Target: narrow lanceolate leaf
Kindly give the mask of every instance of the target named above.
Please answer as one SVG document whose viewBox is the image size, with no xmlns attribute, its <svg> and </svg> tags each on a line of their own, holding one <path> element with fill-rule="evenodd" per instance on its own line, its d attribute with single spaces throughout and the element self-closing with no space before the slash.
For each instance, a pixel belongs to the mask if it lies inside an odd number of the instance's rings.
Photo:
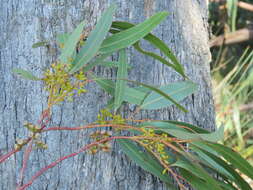
<svg viewBox="0 0 253 190">
<path fill-rule="evenodd" d="M 58 34 L 56 38 L 56 41 L 60 47 L 61 48 L 63 48 L 65 43 L 66 43 L 70 35 L 69 33 L 64 33 L 62 34 Z"/>
<path fill-rule="evenodd" d="M 155 160 L 152 156 L 145 152 L 138 146 L 129 140 L 121 139 L 122 140 L 117 140 L 117 141 L 120 145 L 121 148 L 126 155 L 139 166 L 145 170 L 151 173 L 159 178 L 167 184 L 170 188 L 170 189 L 174 190 L 176 189 L 174 186 L 170 177 L 168 174 L 162 174 L 164 169 L 157 160 Z"/>
<path fill-rule="evenodd" d="M 159 89 L 153 86 L 149 85 L 139 82 L 125 79 L 126 81 L 140 85 L 145 87 L 157 93 L 158 94 L 171 102 L 175 105 L 181 110 L 185 112 L 186 112 L 188 111 L 175 100 L 167 94 Z M 141 107 L 142 109 L 144 108 L 142 107 Z M 155 109 L 157 109 L 156 107 Z M 145 103 L 145 100 L 144 101 Z"/>
<path fill-rule="evenodd" d="M 253 179 L 253 167 L 244 159 L 236 152 L 229 148 L 223 145 L 219 144 L 212 143 L 208 143 L 209 148 L 210 147 L 223 157 L 229 162 L 236 168 L 241 172 L 248 176 L 249 178 Z"/>
<path fill-rule="evenodd" d="M 59 58 L 61 62 L 66 63 L 68 63 L 70 59 L 73 55 L 76 50 L 76 46 L 79 40 L 83 30 L 84 26 L 84 21 L 80 23 L 76 28 L 68 37 L 63 46 L 63 48 L 61 54 Z"/>
<path fill-rule="evenodd" d="M 86 72 L 92 69 L 96 66 L 103 66 L 108 68 L 119 67 L 119 62 L 115 61 L 105 61 L 106 58 L 111 55 L 111 53 L 109 54 L 103 54 L 90 63 L 85 66 L 83 70 L 85 72 Z M 131 67 L 128 63 L 127 65 L 127 69 L 131 69 Z"/>
<path fill-rule="evenodd" d="M 187 180 L 187 181 L 194 189 L 199 190 L 209 189 L 210 187 L 210 185 L 208 184 L 203 180 L 192 174 L 192 173 L 185 169 L 181 168 L 178 169 L 180 174 L 183 178 Z"/>
<path fill-rule="evenodd" d="M 174 104 L 178 106 L 179 105 L 177 102 L 182 100 L 189 95 L 193 93 L 197 89 L 197 85 L 196 84 L 189 81 L 184 81 L 186 82 L 178 82 L 163 86 L 159 88 L 159 91 L 153 90 L 146 98 L 141 106 L 142 109 L 158 109 L 162 108 L 167 107 Z M 162 95 L 162 94 L 166 94 L 166 96 Z"/>
<path fill-rule="evenodd" d="M 180 139 L 185 140 L 200 140 L 213 142 L 217 142 L 223 139 L 224 135 L 224 128 L 220 127 L 217 131 L 207 134 L 193 133 L 172 129 L 166 129 L 162 130 Z"/>
<path fill-rule="evenodd" d="M 215 169 L 218 173 L 218 175 L 222 175 L 227 177 L 230 182 L 235 184 L 242 190 L 251 190 L 251 188 L 247 182 L 243 179 L 231 165 L 222 159 L 208 151 L 209 150 L 205 148 L 207 147 L 202 147 L 203 143 L 193 143 L 195 144 L 190 143 L 190 149 L 197 153 L 199 157 L 203 159 L 203 164 L 211 165 L 211 167 Z"/>
<path fill-rule="evenodd" d="M 141 104 L 146 96 L 147 94 L 147 93 L 140 91 L 134 88 L 129 88 L 128 86 L 125 90 L 124 97 L 124 101 L 128 102 L 132 104 L 141 105 Z"/>
<path fill-rule="evenodd" d="M 172 164 L 171 166 L 175 166 L 181 168 L 182 168 L 187 171 L 193 174 L 197 178 L 201 180 L 204 180 L 206 184 L 214 190 L 223 190 L 219 185 L 216 180 L 211 177 L 199 164 L 190 162 L 185 160 L 178 160 L 178 161 Z"/>
<path fill-rule="evenodd" d="M 112 80 L 108 79 L 100 78 L 93 78 L 94 81 L 105 91 L 114 97 L 115 93 L 115 84 Z"/>
<path fill-rule="evenodd" d="M 20 76 L 25 79 L 32 80 L 40 80 L 38 77 L 34 76 L 31 72 L 21 69 L 13 69 L 12 71 L 16 74 Z"/>
<path fill-rule="evenodd" d="M 172 123 L 169 123 L 165 121 L 153 121 L 151 122 L 146 122 L 141 125 L 144 126 L 149 126 L 156 127 L 162 131 L 163 131 L 169 134 L 182 140 L 192 140 L 205 141 L 216 142 L 223 139 L 224 130 L 221 126 L 217 131 L 210 133 L 199 133 L 187 130 L 188 129 L 183 128 Z"/>
<path fill-rule="evenodd" d="M 161 96 L 165 98 L 167 102 L 168 100 L 170 101 L 169 104 L 171 104 L 170 102 L 176 103 L 177 106 L 185 111 L 186 111 L 185 108 L 184 108 L 166 94 L 158 89 L 157 89 L 154 87 L 141 83 L 135 81 L 127 80 L 127 81 L 142 85 L 143 86 L 145 87 L 145 91 L 142 90 L 138 88 L 132 88 L 126 87 L 126 88 L 124 96 L 124 101 L 126 101 L 133 104 L 142 105 L 145 100 L 146 95 L 147 97 L 147 93 L 146 89 L 150 89 L 149 90 L 155 91 L 154 89 L 158 90 L 158 94 L 161 93 Z M 111 95 L 115 96 L 114 95 L 115 91 L 115 84 L 112 80 L 106 79 L 99 79 L 93 78 L 94 81 L 102 88 Z M 186 127 L 197 129 L 196 130 L 196 131 L 200 131 L 204 133 L 206 132 L 205 130 L 201 130 L 200 128 L 190 125 Z M 182 125 L 186 124 L 187 125 L 186 123 L 179 122 L 178 125 Z"/>
<path fill-rule="evenodd" d="M 105 59 L 111 55 L 111 53 L 109 54 L 104 54 L 99 56 L 94 59 L 96 60 L 90 61 L 92 62 L 84 66 L 83 71 L 84 72 L 90 71 L 92 69 L 96 66 L 102 64 L 104 60 Z"/>
<path fill-rule="evenodd" d="M 114 34 L 106 39 L 103 43 L 99 51 L 101 54 L 106 53 L 113 52 L 117 50 L 125 48 L 133 44 L 138 41 L 145 36 L 155 28 L 161 21 L 165 19 L 168 14 L 167 12 L 161 12 L 156 14 L 142 23 L 139 24 L 133 27 L 118 33 Z"/>
<path fill-rule="evenodd" d="M 148 94 L 140 90 L 134 88 L 126 87 L 124 91 L 124 95 L 123 100 L 127 102 L 132 104 L 141 105 L 141 104 L 146 96 Z M 115 84 L 112 80 L 106 79 L 97 78 L 93 78 L 94 81 L 104 90 L 108 93 L 113 96 L 115 95 Z"/>
<path fill-rule="evenodd" d="M 187 180 L 192 187 L 196 190 L 203 190 L 210 189 L 210 184 L 207 183 L 203 180 L 194 175 L 189 171 L 186 170 L 182 168 L 179 168 L 179 172 L 182 177 Z M 217 179 L 216 181 L 218 185 L 219 185 L 222 190 L 238 190 L 230 184 L 224 182 Z M 211 188 L 214 190 L 216 189 Z"/>
<path fill-rule="evenodd" d="M 181 126 L 182 126 L 189 131 L 193 131 L 192 130 L 197 133 L 202 133 L 206 134 L 211 133 L 207 130 L 199 127 L 185 122 L 170 120 L 161 120 L 164 122 L 170 123 L 176 125 L 180 127 Z"/>
<path fill-rule="evenodd" d="M 127 64 L 126 50 L 124 49 L 119 51 L 119 65 L 117 73 L 117 78 L 115 92 L 115 111 L 119 108 L 123 101 L 125 88 L 126 88 L 126 81 L 120 79 L 127 78 L 127 67 L 126 62 Z"/>
<path fill-rule="evenodd" d="M 143 49 L 141 47 L 139 42 L 137 42 L 134 44 L 134 48 L 141 53 L 151 57 L 170 67 L 171 67 L 175 70 L 177 70 L 176 66 L 175 65 L 170 63 L 166 60 L 160 56 L 152 52 L 146 51 Z"/>
<path fill-rule="evenodd" d="M 173 100 L 178 102 L 182 100 L 193 93 L 197 90 L 197 85 L 194 83 L 189 81 L 186 81 L 182 82 L 178 82 L 159 87 L 159 91 L 160 90 L 172 98 Z M 158 93 L 154 91 L 152 93 L 148 95 L 141 106 L 142 109 L 158 109 L 162 108 L 167 107 L 173 104 L 174 102 L 166 100 L 168 99 L 162 96 Z"/>
<path fill-rule="evenodd" d="M 119 62 L 115 61 L 102 61 L 99 65 L 106 67 L 112 68 L 115 67 L 119 67 Z M 131 65 L 127 64 L 125 65 L 127 65 L 127 69 L 131 69 Z"/>
<path fill-rule="evenodd" d="M 41 41 L 43 42 L 38 42 L 33 44 L 32 47 L 33 48 L 44 47 L 50 44 L 46 41 Z"/>
<path fill-rule="evenodd" d="M 152 52 L 149 52 L 142 50 L 138 43 L 137 43 L 133 46 L 139 51 L 149 56 L 150 56 L 166 65 L 171 67 L 180 74 L 184 77 L 187 78 L 184 72 L 184 68 L 183 67 L 179 62 L 176 57 L 172 52 L 171 50 L 164 42 L 154 35 L 150 33 L 143 38 L 160 50 L 166 57 L 170 59 L 170 60 L 173 64 L 173 66 L 168 62 L 160 56 Z M 121 30 L 126 30 L 135 26 L 134 24 L 127 22 L 115 21 L 112 23 L 112 27 Z M 112 29 L 109 31 L 113 33 L 117 33 L 120 31 Z"/>
<path fill-rule="evenodd" d="M 204 166 L 207 166 L 212 169 L 215 170 L 216 174 L 218 172 L 220 176 L 220 177 L 233 179 L 234 180 L 233 176 L 221 165 L 214 161 L 211 157 L 207 156 L 206 151 L 205 153 L 203 152 L 199 149 L 190 143 L 189 144 L 189 149 L 193 151 L 197 154 L 195 158 L 197 158 L 200 163 L 204 164 Z"/>
<path fill-rule="evenodd" d="M 77 55 L 73 63 L 73 65 L 74 65 L 70 71 L 70 73 L 73 73 L 77 71 L 90 61 L 97 53 L 100 47 L 110 28 L 112 22 L 114 11 L 115 13 L 116 6 L 113 5 L 108 8 L 102 15 L 95 27 L 90 34 L 85 44 Z"/>
</svg>

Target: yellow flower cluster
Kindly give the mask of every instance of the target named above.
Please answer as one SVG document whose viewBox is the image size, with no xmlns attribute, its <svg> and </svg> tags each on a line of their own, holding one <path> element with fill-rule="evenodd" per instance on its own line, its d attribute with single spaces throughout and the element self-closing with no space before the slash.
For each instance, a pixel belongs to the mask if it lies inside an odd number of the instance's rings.
<svg viewBox="0 0 253 190">
<path fill-rule="evenodd" d="M 162 143 L 159 141 L 161 140 L 163 139 L 166 140 L 168 139 L 168 135 L 164 133 L 160 134 L 160 139 L 158 142 L 156 139 L 155 141 L 155 136 L 157 139 L 157 137 L 154 130 L 153 129 L 149 129 L 143 128 L 144 133 L 143 136 L 146 137 L 150 138 L 142 140 L 142 144 L 143 142 L 146 146 L 145 147 L 149 150 L 156 153 L 160 158 L 163 163 L 168 164 L 169 164 L 168 160 L 169 158 L 168 154 L 166 152 L 166 146 Z M 154 140 L 153 139 L 149 139 L 151 138 L 154 138 Z"/>
<path fill-rule="evenodd" d="M 15 144 L 14 147 L 15 150 L 21 150 L 22 147 L 28 143 L 24 140 L 22 139 L 17 139 Z"/>
<path fill-rule="evenodd" d="M 84 73 L 81 71 L 72 75 L 67 72 L 70 70 L 70 64 L 53 63 L 50 68 L 45 71 L 43 79 L 45 86 L 45 90 L 49 92 L 49 96 L 48 105 L 51 106 L 58 103 L 63 101 L 67 96 L 68 100 L 72 100 L 72 96 L 76 93 L 79 95 L 86 92 L 86 89 L 83 89 L 87 82 L 87 79 Z"/>
<path fill-rule="evenodd" d="M 24 128 L 25 127 L 30 131 L 33 133 L 37 133 L 41 131 L 41 128 L 38 126 L 31 123 L 28 123 L 28 122 L 24 124 Z"/>
<path fill-rule="evenodd" d="M 98 114 L 97 119 L 97 123 L 102 124 L 102 125 L 105 124 L 125 124 L 125 119 L 120 116 L 122 115 L 116 114 L 115 115 L 110 112 L 110 111 L 106 109 L 102 109 L 101 111 L 100 109 L 100 114 Z"/>
<path fill-rule="evenodd" d="M 98 151 L 109 152 L 111 149 L 111 144 L 110 146 L 109 142 L 104 142 L 92 147 L 89 151 L 90 154 L 94 154 L 98 152 Z M 97 141 L 110 137 L 112 135 L 111 131 L 97 131 L 93 133 L 89 136 L 96 141 Z"/>
</svg>

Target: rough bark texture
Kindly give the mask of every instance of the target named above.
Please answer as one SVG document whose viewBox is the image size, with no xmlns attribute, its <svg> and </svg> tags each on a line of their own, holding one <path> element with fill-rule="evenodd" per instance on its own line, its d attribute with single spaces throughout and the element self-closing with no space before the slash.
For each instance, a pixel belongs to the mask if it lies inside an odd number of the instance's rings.
<svg viewBox="0 0 253 190">
<path fill-rule="evenodd" d="M 185 100 L 183 104 L 187 107 L 189 113 L 183 113 L 174 107 L 152 112 L 143 112 L 140 116 L 167 119 L 175 119 L 192 123 L 211 130 L 215 129 L 213 105 L 211 92 L 209 66 L 210 56 L 207 29 L 207 8 L 206 1 L 186 0 L 182 1 L 174 0 L 2 0 L 0 4 L 0 116 L 0 155 L 12 148 L 16 139 L 25 136 L 28 132 L 21 126 L 25 121 L 36 122 L 41 112 L 45 108 L 46 96 L 42 89 L 42 83 L 23 80 L 13 75 L 11 71 L 15 67 L 31 70 L 40 77 L 42 71 L 56 58 L 57 52 L 54 46 L 49 49 L 45 48 L 31 49 L 32 44 L 36 42 L 55 38 L 57 33 L 70 31 L 84 18 L 90 25 L 94 24 L 101 13 L 111 2 L 116 2 L 118 6 L 116 18 L 133 22 L 140 22 L 154 13 L 163 10 L 171 12 L 167 20 L 158 26 L 154 32 L 171 47 L 185 68 L 187 74 L 191 79 L 199 84 L 199 91 Z M 116 146 L 110 154 L 100 153 L 94 156 L 87 154 L 82 154 L 66 161 L 45 173 L 29 189 L 39 190 L 50 189 L 68 190 L 72 189 L 79 190 L 163 190 L 167 188 L 161 182 L 132 163 L 120 152 L 118 147 Z M 88 93 L 70 103 L 64 103 L 60 106 L 55 107 L 53 114 L 53 119 L 50 125 L 72 126 L 84 124 L 95 120 L 99 109 L 103 108 L 107 96 L 98 88 L 93 88 L 94 84 L 90 84 Z M 40 168 L 63 155 L 76 151 L 87 142 L 86 131 L 80 132 L 53 132 L 42 135 L 49 147 L 47 151 L 37 150 L 32 153 L 25 181 Z M 131 49 L 129 61 L 133 66 L 130 76 L 133 80 L 145 81 L 150 84 L 163 84 L 182 79 L 175 72 L 152 59 L 143 56 Z M 15 189 L 15 185 L 22 158 L 22 153 L 18 153 L 0 166 L 0 190 Z M 95 72 L 108 77 L 115 75 L 115 70 L 98 68 Z M 134 107 L 126 108 L 125 115 L 129 114 Z M 154 49 L 143 42 L 144 47 L 149 50 Z"/>
</svg>

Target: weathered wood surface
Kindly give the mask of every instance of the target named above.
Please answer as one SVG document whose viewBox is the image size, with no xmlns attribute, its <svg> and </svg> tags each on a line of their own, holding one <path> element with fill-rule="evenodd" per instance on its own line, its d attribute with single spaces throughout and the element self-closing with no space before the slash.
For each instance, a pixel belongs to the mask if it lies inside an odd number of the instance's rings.
<svg viewBox="0 0 253 190">
<path fill-rule="evenodd" d="M 71 31 L 81 20 L 86 19 L 91 25 L 95 23 L 96 19 L 110 2 L 118 3 L 117 19 L 122 19 L 134 22 L 140 22 L 155 12 L 163 10 L 170 11 L 170 16 L 154 32 L 170 46 L 184 66 L 189 77 L 199 84 L 199 92 L 186 99 L 183 104 L 188 108 L 189 112 L 185 114 L 174 107 L 160 111 L 143 112 L 142 117 L 150 116 L 154 118 L 175 119 L 190 122 L 211 130 L 215 129 L 214 122 L 214 114 L 210 83 L 209 63 L 210 59 L 210 53 L 208 47 L 207 20 L 207 8 L 206 1 L 187 0 L 181 1 L 173 0 L 36 0 L 1 0 L 0 7 L 0 113 L 0 154 L 11 149 L 16 138 L 21 138 L 28 133 L 22 126 L 25 121 L 36 122 L 41 112 L 45 108 L 46 96 L 42 89 L 42 83 L 23 80 L 13 75 L 11 71 L 15 67 L 31 70 L 36 74 L 40 76 L 42 72 L 56 57 L 57 52 L 54 46 L 49 51 L 45 48 L 31 49 L 32 43 L 44 40 L 55 39 L 57 33 Z M 40 190 L 49 189 L 68 190 L 72 189 L 77 190 L 165 190 L 165 186 L 155 178 L 141 170 L 132 163 L 116 148 L 109 154 L 102 153 L 92 156 L 88 154 L 82 154 L 66 161 L 47 172 L 37 180 L 29 189 Z M 72 126 L 79 125 L 94 121 L 98 112 L 104 105 L 107 97 L 100 89 L 91 87 L 91 83 L 88 88 L 90 92 L 79 98 L 75 98 L 74 103 L 66 103 L 54 109 L 53 119 L 50 125 Z M 87 132 L 53 132 L 42 135 L 49 146 L 47 151 L 37 150 L 32 153 L 25 181 L 28 180 L 35 171 L 63 155 L 76 151 L 87 142 Z M 150 84 L 165 84 L 171 81 L 182 80 L 179 76 L 166 67 L 149 58 L 143 56 L 131 49 L 131 57 L 129 61 L 133 66 L 130 76 L 134 80 L 144 81 Z M 23 155 L 19 153 L 0 166 L 0 190 L 14 190 Z M 111 77 L 116 72 L 109 69 L 96 68 L 96 72 Z M 145 49 L 152 50 L 150 46 L 144 43 Z M 126 115 L 132 110 L 126 108 Z"/>
</svg>

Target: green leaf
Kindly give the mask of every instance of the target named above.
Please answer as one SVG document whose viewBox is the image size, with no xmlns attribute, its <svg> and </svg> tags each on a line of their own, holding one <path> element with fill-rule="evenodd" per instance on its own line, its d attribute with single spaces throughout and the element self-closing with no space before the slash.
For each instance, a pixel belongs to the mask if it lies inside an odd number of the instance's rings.
<svg viewBox="0 0 253 190">
<path fill-rule="evenodd" d="M 141 105 L 142 102 L 146 96 L 146 93 L 139 90 L 137 90 L 133 88 L 126 87 L 124 93 L 124 95 L 123 100 L 132 104 Z M 92 79 L 103 89 L 108 93 L 113 96 L 115 95 L 115 83 L 111 80 L 107 79 L 96 78 Z"/>
<path fill-rule="evenodd" d="M 152 52 L 146 51 L 145 50 L 141 48 L 139 41 L 137 42 L 133 45 L 135 49 L 141 53 L 151 57 L 170 67 L 171 67 L 178 72 L 181 74 L 182 74 L 181 71 L 179 72 L 177 66 L 168 62 L 167 60 L 156 54 Z M 117 33 L 121 32 L 119 30 L 115 30 L 111 29 L 110 32 L 113 33 Z M 152 34 L 148 34 L 145 38 L 144 36 L 144 40 L 148 35 L 150 35 Z M 185 77 L 184 73 L 182 76 Z M 133 24 L 132 26 L 134 26 Z"/>
<path fill-rule="evenodd" d="M 77 55 L 73 63 L 73 65 L 74 65 L 70 71 L 70 73 L 74 73 L 80 69 L 86 64 L 97 54 L 100 47 L 110 28 L 112 22 L 114 11 L 115 13 L 116 6 L 112 5 L 104 12 L 95 27 L 90 34 L 85 44 Z"/>
<path fill-rule="evenodd" d="M 115 84 L 112 80 L 108 79 L 98 78 L 93 78 L 94 81 L 104 90 L 111 95 L 114 96 L 115 92 Z"/>
<path fill-rule="evenodd" d="M 169 175 L 167 174 L 162 174 L 162 173 L 164 169 L 157 160 L 155 160 L 152 156 L 145 152 L 138 146 L 129 140 L 123 139 L 119 139 L 121 140 L 117 140 L 117 141 L 120 145 L 121 148 L 126 155 L 139 166 L 145 170 L 160 178 L 163 181 L 174 190 L 176 190 L 172 181 Z"/>
<path fill-rule="evenodd" d="M 183 67 L 179 62 L 176 57 L 172 52 L 170 48 L 161 40 L 157 37 L 150 33 L 143 38 L 153 45 L 161 51 L 165 56 L 171 60 L 174 65 L 171 64 L 164 59 L 160 56 L 152 52 L 149 52 L 142 50 L 138 43 L 137 42 L 134 46 L 136 49 L 138 51 L 154 58 L 158 60 L 164 64 L 171 67 L 185 78 L 187 78 L 184 72 L 184 68 Z M 115 28 L 119 29 L 124 30 L 134 27 L 135 25 L 131 23 L 118 21 L 114 21 L 112 24 L 112 27 Z M 115 33 L 119 32 L 119 31 L 111 29 L 110 32 Z"/>
<path fill-rule="evenodd" d="M 126 78 L 127 78 L 127 70 L 126 61 L 127 63 L 126 51 L 127 50 L 123 49 L 119 51 L 119 67 L 117 72 L 117 76 L 115 92 L 115 102 L 114 107 L 115 105 L 115 111 L 120 107 L 123 101 L 125 88 L 126 88 L 126 81 L 119 79 Z"/>
<path fill-rule="evenodd" d="M 222 188 L 224 190 L 239 190 L 235 187 L 230 183 L 226 183 L 222 181 L 218 180 L 217 181 Z"/>
<path fill-rule="evenodd" d="M 151 17 L 143 22 L 133 27 L 115 34 L 114 34 L 106 39 L 103 43 L 99 52 L 103 54 L 105 53 L 114 52 L 117 50 L 125 48 L 133 44 L 138 41 L 145 36 L 150 32 L 163 20 L 168 16 L 168 12 L 160 12 Z"/>
<path fill-rule="evenodd" d="M 236 23 L 237 19 L 236 21 L 237 15 L 237 6 L 238 0 L 227 0 L 227 9 L 228 17 L 229 17 L 228 19 L 231 30 L 231 32 L 237 31 L 236 30 Z"/>
<path fill-rule="evenodd" d="M 111 99 L 107 101 L 106 108 L 106 109 L 111 110 L 114 108 L 114 98 L 111 98 Z"/>
<path fill-rule="evenodd" d="M 119 67 L 119 62 L 115 61 L 102 61 L 99 65 L 106 67 L 110 67 L 108 68 L 115 67 Z M 131 69 L 131 65 L 127 64 L 125 65 L 127 65 L 127 69 Z"/>
<path fill-rule="evenodd" d="M 151 121 L 153 122 L 148 122 L 142 123 L 142 126 L 150 126 L 157 127 L 163 131 L 169 134 L 182 140 L 203 140 L 212 142 L 216 142 L 222 139 L 223 139 L 224 130 L 222 127 L 220 128 L 216 131 L 212 133 L 203 133 L 205 134 L 199 133 L 193 133 L 193 132 L 181 127 L 165 121 Z"/>
<path fill-rule="evenodd" d="M 186 112 L 188 111 L 175 100 L 164 92 L 153 86 L 149 85 L 139 82 L 126 79 L 123 79 L 129 82 L 144 86 L 145 87 L 153 91 L 154 91 L 161 96 L 165 98 L 174 104 L 181 110 L 185 112 Z"/>
<path fill-rule="evenodd" d="M 253 179 L 253 167 L 243 158 L 236 152 L 229 148 L 223 145 L 214 143 L 208 143 L 208 146 L 212 148 L 214 150 L 219 154 L 222 156 L 236 168 L 246 175 L 250 178 Z"/>
<path fill-rule="evenodd" d="M 64 45 L 61 54 L 59 58 L 61 62 L 66 63 L 68 63 L 70 58 L 72 58 L 72 56 L 76 50 L 76 46 L 79 40 L 83 30 L 85 22 L 84 21 L 80 23 L 73 32 L 72 32 L 64 43 Z"/>
<path fill-rule="evenodd" d="M 179 168 L 179 172 L 181 176 L 187 180 L 194 189 L 199 190 L 203 190 L 210 189 L 210 185 L 206 183 L 202 180 L 197 177 L 190 172 L 182 168 Z M 237 189 L 230 184 L 227 184 L 223 182 L 222 182 L 217 179 L 216 181 L 223 190 L 235 190 Z"/>
<path fill-rule="evenodd" d="M 186 81 L 182 82 L 178 82 L 170 84 L 163 86 L 160 87 L 159 90 L 168 95 L 173 101 L 167 100 L 169 99 L 161 95 L 161 94 L 154 91 L 148 95 L 141 106 L 142 109 L 158 109 L 170 106 L 171 105 L 175 102 L 178 102 L 182 100 L 188 96 L 193 93 L 197 90 L 197 85 L 194 83 L 189 81 Z"/>
<path fill-rule="evenodd" d="M 187 161 L 185 161 L 181 159 L 179 160 L 178 160 L 174 163 L 170 165 L 173 166 L 174 166 L 185 169 L 185 170 L 189 171 L 193 174 L 200 179 L 204 180 L 206 178 L 202 175 L 202 171 L 201 173 L 196 166 L 191 163 Z"/>
<path fill-rule="evenodd" d="M 163 120 L 163 122 L 165 122 L 181 126 L 186 127 L 187 130 L 190 131 L 192 130 L 196 132 L 197 133 L 208 133 L 206 134 L 211 133 L 205 129 L 202 128 L 188 123 L 184 122 L 169 120 Z M 188 128 L 190 129 L 187 129 Z"/>
<path fill-rule="evenodd" d="M 98 65 L 102 64 L 104 60 L 105 59 L 112 54 L 104 54 L 102 55 L 101 55 L 95 58 L 95 60 L 88 64 L 84 66 L 83 71 L 84 72 L 90 71 L 91 69 Z"/>
<path fill-rule="evenodd" d="M 123 100 L 128 102 L 131 103 L 139 105 L 141 105 L 146 96 L 146 93 L 141 90 L 138 90 L 138 88 L 132 88 L 126 87 L 124 96 Z M 115 91 L 115 83 L 112 81 L 108 79 L 99 79 L 93 78 L 94 81 L 102 88 L 111 95 L 115 96 L 114 95 Z M 127 81 L 142 85 L 151 90 L 158 90 L 159 94 L 160 92 L 160 90 L 159 90 L 154 87 L 138 82 L 125 79 Z M 174 101 L 169 97 L 168 97 L 167 96 L 165 93 L 161 92 L 162 96 L 164 96 L 168 98 L 169 98 L 170 101 Z M 177 106 L 184 111 L 187 111 L 182 106 L 178 104 Z M 177 104 L 175 101 L 174 102 Z"/>
<path fill-rule="evenodd" d="M 39 80 L 41 79 L 35 76 L 30 72 L 22 69 L 13 69 L 12 71 L 16 74 L 24 78 L 24 79 L 33 80 Z"/>
<path fill-rule="evenodd" d="M 46 41 L 43 41 L 35 43 L 32 45 L 32 48 L 44 47 L 49 45 L 50 44 Z"/>
<path fill-rule="evenodd" d="M 139 42 L 137 42 L 134 44 L 134 48 L 141 53 L 151 57 L 170 67 L 171 67 L 175 70 L 177 70 L 176 66 L 175 65 L 170 63 L 166 60 L 160 56 L 152 52 L 146 51 L 143 49 L 141 47 Z"/>
<path fill-rule="evenodd" d="M 194 153 L 196 153 L 199 160 L 199 162 L 201 162 L 206 166 L 207 166 L 212 169 L 219 173 L 219 175 L 221 175 L 225 176 L 230 179 L 234 180 L 233 174 L 232 176 L 222 165 L 221 165 L 214 160 L 214 159 L 207 155 L 208 154 L 209 154 L 206 150 L 204 153 L 201 149 L 196 146 L 195 146 L 191 143 L 189 143 L 190 150 L 194 151 Z"/>
<path fill-rule="evenodd" d="M 64 45 L 68 39 L 70 35 L 69 33 L 64 33 L 62 34 L 58 34 L 56 38 L 56 41 L 61 48 L 65 46 Z"/>
<path fill-rule="evenodd" d="M 100 65 L 98 66 L 110 67 L 108 68 L 115 67 L 119 67 L 119 62 L 113 61 L 104 61 L 104 59 L 106 59 L 109 55 L 110 57 L 111 53 L 109 54 L 104 54 L 98 57 L 93 61 L 85 66 L 83 70 L 85 72 L 86 72 L 94 68 L 94 67 Z M 127 65 L 127 69 L 130 69 L 131 67 L 128 63 Z"/>
<path fill-rule="evenodd" d="M 128 87 L 125 89 L 124 98 L 123 97 L 124 101 L 128 102 L 132 104 L 141 105 L 147 94 L 147 93 L 140 91 L 134 88 L 130 88 Z"/>
<path fill-rule="evenodd" d="M 178 160 L 178 161 L 172 164 L 171 166 L 175 166 L 181 168 L 182 168 L 188 171 L 194 175 L 199 179 L 204 180 L 203 182 L 205 182 L 210 188 L 211 186 L 213 190 L 222 190 L 217 181 L 212 178 L 201 166 L 196 163 L 192 163 L 188 161 L 184 160 Z M 201 184 L 204 185 L 204 183 Z"/>
<path fill-rule="evenodd" d="M 203 180 L 194 175 L 189 171 L 185 170 L 187 169 L 179 168 L 180 175 L 189 182 L 189 183 L 194 189 L 199 190 L 206 190 L 210 188 L 209 184 L 208 184 Z"/>
<path fill-rule="evenodd" d="M 233 167 L 232 167 L 226 162 L 222 159 L 220 158 L 216 155 L 209 151 L 209 149 L 205 147 L 207 146 L 203 146 L 202 147 L 203 143 L 190 143 L 190 149 L 191 149 L 198 154 L 198 156 L 202 157 L 205 160 L 203 161 L 206 165 L 207 163 L 209 164 L 219 172 L 218 175 L 222 174 L 226 176 L 230 181 L 235 183 L 241 190 L 251 190 L 251 188 L 247 182 L 235 171 Z"/>
<path fill-rule="evenodd" d="M 224 129 L 225 128 L 221 127 L 216 131 L 208 134 L 197 134 L 177 130 L 170 130 L 172 129 L 163 130 L 170 134 L 174 136 L 183 140 L 202 140 L 211 142 L 215 142 L 219 141 L 223 139 Z"/>
</svg>

